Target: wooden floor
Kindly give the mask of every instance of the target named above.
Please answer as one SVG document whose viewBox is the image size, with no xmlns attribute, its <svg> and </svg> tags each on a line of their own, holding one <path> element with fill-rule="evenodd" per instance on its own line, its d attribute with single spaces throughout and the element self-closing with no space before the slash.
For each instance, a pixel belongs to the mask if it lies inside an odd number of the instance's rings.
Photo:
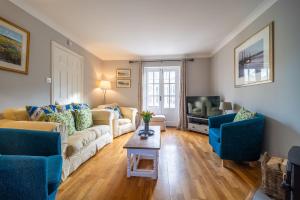
<svg viewBox="0 0 300 200">
<path fill-rule="evenodd" d="M 228 163 L 228 168 L 222 168 L 220 159 L 213 153 L 208 141 L 207 136 L 196 133 L 180 131 L 173 129 L 168 129 L 168 131 L 162 133 L 162 147 L 160 151 L 159 166 L 159 176 L 157 181 L 147 178 L 138 178 L 136 177 L 126 178 L 126 152 L 122 147 L 133 133 L 123 135 L 113 140 L 113 143 L 105 147 L 76 171 L 60 186 L 57 198 L 59 200 L 75 200 L 84 199 L 89 200 L 98 199 L 122 199 L 139 200 L 148 199 L 169 200 L 186 199 L 231 200 L 240 200 L 249 199 L 253 192 L 260 182 L 260 170 L 256 167 L 249 167 L 248 165 L 238 164 L 232 162 Z M 142 165 L 147 165 L 147 163 L 142 163 Z"/>
</svg>

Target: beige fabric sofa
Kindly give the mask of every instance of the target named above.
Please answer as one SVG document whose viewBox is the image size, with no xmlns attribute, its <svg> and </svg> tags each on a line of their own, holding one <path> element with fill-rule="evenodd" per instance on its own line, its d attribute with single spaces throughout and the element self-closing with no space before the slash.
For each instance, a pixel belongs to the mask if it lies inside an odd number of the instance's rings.
<svg viewBox="0 0 300 200">
<path fill-rule="evenodd" d="M 0 120 L 0 128 L 14 128 L 19 129 L 40 130 L 47 131 L 60 132 L 61 136 L 62 150 L 63 161 L 62 180 L 64 180 L 83 163 L 94 155 L 102 148 L 113 141 L 112 126 L 113 115 L 111 112 L 104 110 L 92 110 L 93 121 L 94 125 L 86 130 L 80 131 L 76 131 L 73 135 L 69 136 L 67 135 L 65 127 L 59 123 L 47 122 L 29 121 L 27 113 L 25 109 L 8 109 L 2 114 L 2 118 L 4 118 Z"/>
<path fill-rule="evenodd" d="M 112 124 L 113 136 L 116 137 L 129 132 L 137 130 L 136 129 L 136 118 L 138 110 L 136 108 L 124 107 L 120 107 L 121 112 L 124 117 L 119 119 L 112 110 L 106 109 L 105 108 L 110 106 L 114 106 L 118 104 L 115 103 L 113 104 L 100 105 L 95 109 L 99 110 L 108 111 L 112 113 L 114 117 L 112 121 Z"/>
</svg>

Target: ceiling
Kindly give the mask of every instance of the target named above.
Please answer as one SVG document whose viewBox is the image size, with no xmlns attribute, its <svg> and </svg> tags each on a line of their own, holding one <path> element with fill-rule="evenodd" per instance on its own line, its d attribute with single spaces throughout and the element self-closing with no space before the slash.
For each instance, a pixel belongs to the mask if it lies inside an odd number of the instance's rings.
<svg viewBox="0 0 300 200">
<path fill-rule="evenodd" d="M 274 0 L 236 0 L 25 0 L 10 0 L 14 3 L 71 39 L 103 60 L 124 60 L 140 58 L 157 58 L 190 56 L 199 57 L 207 57 L 211 55 L 220 48 L 248 23 L 260 13 Z"/>
</svg>

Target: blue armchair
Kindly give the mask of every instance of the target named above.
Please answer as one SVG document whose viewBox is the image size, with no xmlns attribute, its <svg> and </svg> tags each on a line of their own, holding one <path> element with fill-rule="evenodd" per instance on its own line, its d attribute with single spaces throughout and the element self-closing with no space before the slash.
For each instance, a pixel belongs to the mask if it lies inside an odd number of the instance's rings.
<svg viewBox="0 0 300 200">
<path fill-rule="evenodd" d="M 256 114 L 255 118 L 241 121 L 237 122 L 233 122 L 234 118 L 236 114 L 228 114 L 226 115 L 222 115 L 209 118 L 209 142 L 213 149 L 219 156 L 222 160 L 245 161 L 257 161 L 260 156 L 263 137 L 264 129 L 264 116 L 260 114 Z"/>
<path fill-rule="evenodd" d="M 61 178 L 62 165 L 61 146 L 61 142 L 59 133 L 41 131 L 6 129 L 0 129 L 0 195 L 1 199 L 20 200 L 20 199 L 43 200 L 54 200 Z"/>
</svg>

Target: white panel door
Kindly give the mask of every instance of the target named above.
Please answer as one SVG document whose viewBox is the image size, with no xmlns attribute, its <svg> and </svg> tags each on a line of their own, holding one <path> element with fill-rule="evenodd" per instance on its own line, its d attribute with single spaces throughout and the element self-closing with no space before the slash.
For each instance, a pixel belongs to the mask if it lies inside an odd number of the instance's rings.
<svg viewBox="0 0 300 200">
<path fill-rule="evenodd" d="M 144 102 L 144 109 L 148 110 L 156 114 L 162 114 L 166 116 L 166 122 L 168 126 L 177 126 L 179 119 L 179 84 L 180 66 L 166 66 L 164 67 L 145 67 L 144 72 L 144 98 L 143 96 Z"/>
<path fill-rule="evenodd" d="M 64 47 L 52 41 L 52 99 L 52 103 L 66 104 L 74 102 L 84 102 L 83 87 L 83 58 L 75 53 Z"/>
</svg>

